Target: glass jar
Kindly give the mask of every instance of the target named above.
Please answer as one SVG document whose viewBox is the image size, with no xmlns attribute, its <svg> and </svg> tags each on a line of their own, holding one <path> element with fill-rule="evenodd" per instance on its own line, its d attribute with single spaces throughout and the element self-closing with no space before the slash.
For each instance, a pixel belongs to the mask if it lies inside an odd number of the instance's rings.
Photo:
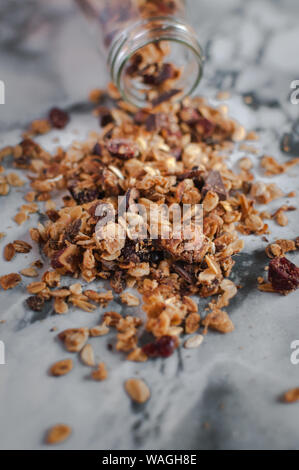
<svg viewBox="0 0 299 470">
<path fill-rule="evenodd" d="M 94 28 L 105 51 L 112 79 L 125 99 L 138 106 L 154 105 L 169 99 L 178 99 L 190 94 L 195 89 L 201 78 L 203 66 L 203 54 L 193 29 L 185 20 L 186 10 L 186 2 L 182 0 L 76 0 L 86 17 L 92 21 Z"/>
</svg>

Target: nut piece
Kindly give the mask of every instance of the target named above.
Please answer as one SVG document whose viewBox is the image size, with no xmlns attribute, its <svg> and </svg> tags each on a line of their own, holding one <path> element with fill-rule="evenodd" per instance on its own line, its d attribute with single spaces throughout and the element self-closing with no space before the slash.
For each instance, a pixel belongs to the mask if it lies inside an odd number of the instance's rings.
<svg viewBox="0 0 299 470">
<path fill-rule="evenodd" d="M 94 366 L 95 364 L 94 352 L 92 347 L 91 344 L 86 344 L 82 349 L 80 353 L 80 357 L 83 363 L 88 366 Z"/>
<path fill-rule="evenodd" d="M 293 389 L 291 389 L 286 392 L 283 397 L 283 401 L 286 403 L 293 403 L 297 401 L 299 401 L 299 387 Z"/>
<path fill-rule="evenodd" d="M 150 391 L 148 387 L 145 382 L 140 379 L 131 378 L 133 379 L 128 379 L 125 383 L 125 388 L 128 394 L 131 398 L 134 401 L 138 403 L 145 403 L 150 397 Z"/>
<path fill-rule="evenodd" d="M 13 288 L 18 285 L 21 281 L 21 276 L 17 273 L 11 273 L 0 277 L 0 283 L 1 287 L 5 290 Z"/>
<path fill-rule="evenodd" d="M 89 330 L 85 327 L 80 327 L 82 328 L 72 329 L 68 329 L 61 332 L 58 336 L 64 343 L 65 348 L 69 351 L 72 352 L 76 352 L 80 351 L 86 342 L 88 338 L 89 334 Z"/>
<path fill-rule="evenodd" d="M 98 364 L 97 369 L 93 370 L 91 374 L 93 380 L 100 381 L 104 380 L 107 378 L 108 374 L 104 363 L 102 362 Z"/>
<path fill-rule="evenodd" d="M 204 337 L 201 335 L 195 335 L 189 338 L 189 339 L 185 341 L 184 346 L 186 349 L 190 349 L 197 348 L 200 346 L 203 341 Z"/>
<path fill-rule="evenodd" d="M 50 369 L 50 373 L 54 376 L 60 376 L 65 375 L 71 371 L 73 367 L 73 363 L 72 359 L 66 359 L 57 362 L 52 365 Z"/>
<path fill-rule="evenodd" d="M 70 435 L 72 431 L 70 427 L 68 425 L 62 424 L 58 424 L 54 426 L 48 431 L 46 438 L 46 443 L 49 444 L 56 444 L 65 441 Z"/>
</svg>

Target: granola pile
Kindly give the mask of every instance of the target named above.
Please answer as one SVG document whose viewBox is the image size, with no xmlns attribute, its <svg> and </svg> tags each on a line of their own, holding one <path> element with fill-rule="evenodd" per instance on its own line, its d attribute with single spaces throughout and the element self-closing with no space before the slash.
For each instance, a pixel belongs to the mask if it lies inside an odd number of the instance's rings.
<svg viewBox="0 0 299 470">
<path fill-rule="evenodd" d="M 245 129 L 227 116 L 227 107 L 211 108 L 203 98 L 185 98 L 181 103 L 163 102 L 150 109 L 138 109 L 122 101 L 115 88 L 111 84 L 107 92 L 92 92 L 92 100 L 98 100 L 95 112 L 102 126 L 101 132 L 92 132 L 86 141 L 73 143 L 66 151 L 59 147 L 53 156 L 32 139 L 33 127 L 16 147 L 2 150 L 3 155 L 13 154 L 15 167 L 30 171 L 31 190 L 25 197 L 28 203 L 23 205 L 15 220 L 20 223 L 37 210 L 39 201 L 45 201 L 45 222 L 30 230 L 32 240 L 40 245 L 51 266 L 38 281 L 31 282 L 26 289 L 31 294 L 26 303 L 32 310 L 41 311 L 46 302 L 52 301 L 56 314 L 67 314 L 70 304 L 91 313 L 99 306 L 105 306 L 118 294 L 121 302 L 130 307 L 139 306 L 140 300 L 126 288 L 135 288 L 142 296 L 146 319 L 146 330 L 154 336 L 152 342 L 139 344 L 138 331 L 142 324 L 141 319 L 131 315 L 124 317 L 113 311 L 104 313 L 102 323 L 89 330 L 85 328 L 67 330 L 59 335 L 68 351 L 81 351 L 90 336 L 102 336 L 114 327 L 117 332 L 116 349 L 124 352 L 129 360 L 144 361 L 153 357 L 169 357 L 177 347 L 183 334 L 194 334 L 202 327 L 204 334 L 210 328 L 225 334 L 233 331 L 234 326 L 225 309 L 239 288 L 228 278 L 235 263 L 234 256 L 244 248 L 243 234 L 266 235 L 269 231 L 267 220 L 273 218 L 280 222 L 276 213 L 294 209 L 284 205 L 272 215 L 256 208 L 258 203 L 267 203 L 284 195 L 276 185 L 255 181 L 251 172 L 252 162 L 249 157 L 240 159 L 238 172 L 230 168 L 229 155 L 238 143 L 257 139 L 254 133 L 246 134 Z M 161 231 L 168 229 L 168 237 L 152 237 L 150 223 L 135 210 L 138 203 L 159 217 L 162 204 L 170 208 L 175 204 L 202 204 L 202 232 L 198 238 L 198 226 L 192 224 L 192 211 L 188 216 L 191 222 L 188 240 L 178 236 L 168 220 L 161 217 L 158 224 Z M 259 288 L 265 291 L 289 291 L 298 287 L 298 271 L 281 258 L 286 252 L 298 248 L 298 242 L 277 241 L 266 249 L 276 259 L 270 263 L 269 284 L 261 280 Z M 11 260 L 17 252 L 29 252 L 32 246 L 16 239 L 4 247 L 5 260 Z M 98 239 L 97 224 L 102 217 L 100 209 L 108 203 L 115 208 L 117 215 L 102 227 L 102 238 Z M 56 108 L 49 113 L 48 124 L 62 129 L 70 119 L 66 113 Z M 0 278 L 1 286 L 5 289 L 13 287 L 21 281 L 21 274 L 13 273 Z M 98 279 L 109 280 L 112 289 L 104 292 L 89 289 L 86 284 Z M 211 299 L 203 319 L 193 295 Z M 275 174 L 277 170 L 273 157 L 263 157 L 262 166 Z M 142 221 L 146 235 L 141 239 L 134 238 L 132 228 Z M 59 287 L 63 275 L 73 276 L 77 280 L 67 287 Z M 20 273 L 30 277 L 38 276 L 36 263 Z M 62 193 L 62 207 L 57 208 L 52 198 Z M 123 200 L 124 213 L 117 213 L 118 196 Z M 285 164 L 284 171 L 298 161 Z M 34 129 L 39 129 L 35 120 Z M 194 344 L 202 342 L 195 339 Z"/>
<path fill-rule="evenodd" d="M 237 169 L 230 163 L 230 157 L 236 146 L 254 155 L 254 148 L 250 143 L 258 137 L 228 117 L 226 106 L 212 107 L 202 97 L 186 98 L 177 103 L 169 99 L 155 104 L 150 108 L 138 109 L 122 100 L 114 85 L 110 84 L 107 91 L 95 90 L 89 95 L 102 130 L 91 132 L 84 142 L 75 141 L 68 149 L 58 148 L 52 155 L 34 140 L 34 136 L 47 132 L 52 128 L 63 129 L 69 121 L 69 115 L 58 108 L 52 109 L 47 118 L 34 121 L 18 145 L 0 150 L 0 159 L 12 155 L 14 167 L 28 171 L 31 188 L 14 220 L 21 226 L 34 212 L 42 211 L 42 222 L 30 229 L 31 240 L 38 244 L 49 262 L 49 268 L 40 277 L 39 270 L 44 265 L 39 259 L 18 273 L 10 273 L 0 278 L 0 285 L 4 290 L 13 288 L 21 282 L 22 276 L 38 278 L 27 285 L 27 306 L 37 312 L 42 311 L 46 302 L 52 302 L 55 314 L 68 314 L 71 305 L 90 313 L 117 298 L 128 307 L 138 307 L 142 296 L 142 306 L 146 319 L 145 323 L 135 314 L 123 315 L 112 310 L 104 312 L 100 322 L 91 327 L 72 328 L 59 332 L 58 337 L 68 352 L 79 354 L 81 362 L 91 368 L 91 379 L 97 381 L 107 380 L 109 370 L 103 362 L 97 364 L 90 339 L 106 335 L 113 328 L 116 332 L 116 350 L 123 352 L 128 360 L 140 362 L 159 357 L 166 358 L 172 355 L 182 341 L 186 349 L 199 348 L 209 328 L 223 334 L 233 332 L 234 325 L 226 310 L 239 287 L 229 279 L 235 261 L 234 256 L 244 248 L 244 235 L 254 234 L 265 238 L 269 231 L 268 221 L 272 219 L 282 227 L 288 224 L 286 213 L 296 208 L 283 204 L 273 214 L 257 206 L 286 196 L 292 198 L 295 192 L 284 194 L 276 184 L 256 181 L 252 172 L 253 162 L 249 155 L 239 160 Z M 268 269 L 268 280 L 257 278 L 260 291 L 287 294 L 299 287 L 299 269 L 285 257 L 286 253 L 299 249 L 299 238 L 293 240 L 281 239 L 269 244 L 265 252 L 271 260 Z M 192 207 L 185 217 L 189 222 L 188 238 L 178 234 L 173 219 L 164 217 L 161 207 L 171 208 L 188 204 Z M 144 403 L 151 397 L 147 383 L 132 377 L 125 382 L 125 390 L 134 402 Z M 282 165 L 269 155 L 261 158 L 261 167 L 269 175 L 280 174 L 299 162 L 297 158 Z M 33 247 L 20 239 L 5 244 L 3 258 L 8 262 L 20 253 L 29 253 Z M 1 166 L 0 189 L 4 197 L 13 187 L 25 184 L 14 172 L 6 174 Z M 62 442 L 72 433 L 68 425 L 58 424 L 47 433 L 46 442 L 50 444 Z M 73 371 L 73 360 L 68 358 L 53 363 L 48 372 L 57 378 Z M 100 291 L 87 285 L 96 280 L 110 281 L 111 289 Z M 194 224 L 198 204 L 201 208 L 202 226 Z M 152 233 L 152 218 L 145 217 L 149 212 L 157 220 L 158 233 Z M 207 298 L 207 307 L 200 310 L 195 297 Z M 297 389 L 284 397 L 287 402 L 296 401 Z M 144 236 L 135 238 L 136 226 L 144 228 Z M 107 214 L 107 204 L 114 210 L 114 218 Z M 63 276 L 74 277 L 72 282 L 62 282 Z M 145 215 L 135 209 L 139 205 L 145 208 Z M 104 216 L 108 220 L 100 226 L 100 238 L 98 226 Z M 62 202 L 56 207 L 59 196 Z"/>
</svg>

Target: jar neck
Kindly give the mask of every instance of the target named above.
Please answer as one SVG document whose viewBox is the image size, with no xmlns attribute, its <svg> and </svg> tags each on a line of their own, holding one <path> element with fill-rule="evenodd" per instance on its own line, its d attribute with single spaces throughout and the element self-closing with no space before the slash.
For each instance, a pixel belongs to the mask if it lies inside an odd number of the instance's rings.
<svg viewBox="0 0 299 470">
<path fill-rule="evenodd" d="M 181 89 L 180 98 L 192 93 L 197 86 L 202 76 L 204 58 L 202 50 L 197 40 L 194 30 L 186 23 L 182 20 L 167 16 L 169 17 L 160 17 L 143 20 L 124 30 L 116 37 L 111 45 L 108 57 L 108 64 L 112 79 L 125 99 L 138 106 L 146 106 L 147 104 L 141 87 L 126 78 L 126 69 L 129 64 L 130 59 L 141 49 L 148 45 L 163 41 L 167 41 L 171 46 L 175 46 L 178 52 L 176 55 L 180 62 L 182 69 L 182 74 L 177 88 Z"/>
</svg>

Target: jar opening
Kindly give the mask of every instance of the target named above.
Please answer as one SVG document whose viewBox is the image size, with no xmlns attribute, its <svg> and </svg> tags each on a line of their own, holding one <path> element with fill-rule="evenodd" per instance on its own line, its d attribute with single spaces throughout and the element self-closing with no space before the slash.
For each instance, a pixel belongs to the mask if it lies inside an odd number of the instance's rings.
<svg viewBox="0 0 299 470">
<path fill-rule="evenodd" d="M 203 53 L 192 28 L 183 22 L 174 18 L 159 17 L 142 21 L 120 34 L 115 40 L 110 52 L 108 60 L 111 72 L 112 79 L 116 84 L 125 99 L 138 106 L 143 107 L 151 104 L 164 93 L 169 93 L 180 99 L 184 96 L 191 94 L 201 80 L 203 65 Z"/>
</svg>

